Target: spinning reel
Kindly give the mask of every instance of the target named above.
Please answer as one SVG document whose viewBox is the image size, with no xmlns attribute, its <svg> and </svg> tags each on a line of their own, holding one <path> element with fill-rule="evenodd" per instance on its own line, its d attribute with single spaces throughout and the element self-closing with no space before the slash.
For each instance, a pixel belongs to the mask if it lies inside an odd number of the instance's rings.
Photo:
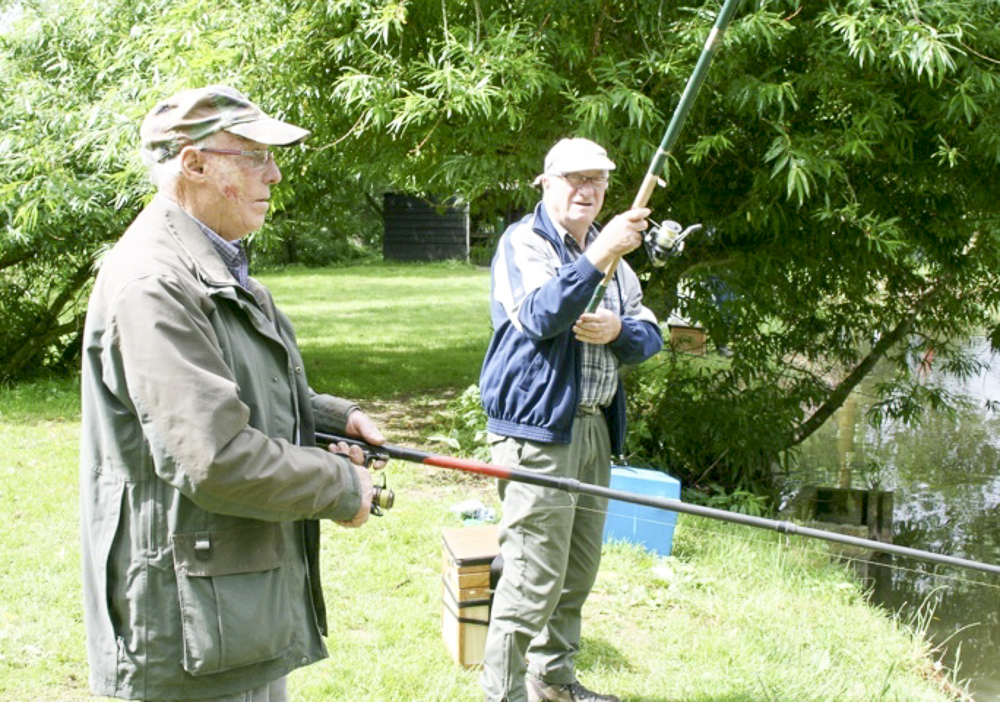
<svg viewBox="0 0 1000 702">
<path fill-rule="evenodd" d="M 650 220 L 653 226 L 646 232 L 643 238 L 645 249 L 650 260 L 654 266 L 659 267 L 665 265 L 668 259 L 678 255 L 683 251 L 684 241 L 691 233 L 702 229 L 703 224 L 692 224 L 685 229 L 678 222 L 671 220 L 664 220 L 662 225 Z"/>
<path fill-rule="evenodd" d="M 384 516 L 384 511 L 393 507 L 394 503 L 394 491 L 387 487 L 385 473 L 381 474 L 381 484 L 373 484 L 373 496 L 371 504 L 371 514 L 378 516 Z"/>
</svg>

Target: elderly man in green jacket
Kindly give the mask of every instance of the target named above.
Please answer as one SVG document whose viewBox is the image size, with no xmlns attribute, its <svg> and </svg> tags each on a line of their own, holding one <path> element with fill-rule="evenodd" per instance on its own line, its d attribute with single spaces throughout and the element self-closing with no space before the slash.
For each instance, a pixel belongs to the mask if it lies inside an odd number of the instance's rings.
<svg viewBox="0 0 1000 702">
<path fill-rule="evenodd" d="M 249 276 L 241 240 L 264 224 L 272 188 L 282 177 L 268 147 L 298 143 L 309 132 L 270 117 L 232 87 L 211 86 L 180 93 L 156 105 L 141 125 L 142 150 L 158 192 L 102 262 L 86 317 L 82 382 L 81 512 L 86 633 L 93 693 L 140 700 L 285 700 L 287 673 L 325 657 L 325 612 L 318 570 L 318 521 L 326 518 L 354 528 L 366 522 L 372 504 L 372 480 L 356 447 L 314 447 L 316 430 L 346 433 L 378 445 L 384 440 L 374 423 L 351 402 L 311 391 L 290 324 L 262 285 Z"/>
</svg>

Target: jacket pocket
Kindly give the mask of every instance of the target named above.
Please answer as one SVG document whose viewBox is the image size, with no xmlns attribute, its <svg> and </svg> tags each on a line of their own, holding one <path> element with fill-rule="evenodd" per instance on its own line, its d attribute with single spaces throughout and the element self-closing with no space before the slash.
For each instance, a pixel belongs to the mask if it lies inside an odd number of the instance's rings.
<svg viewBox="0 0 1000 702">
<path fill-rule="evenodd" d="M 183 667 L 190 675 L 205 675 L 278 658 L 290 648 L 295 638 L 294 593 L 290 591 L 282 561 L 285 552 L 281 524 L 263 522 L 223 530 L 178 534 L 173 537 L 174 566 L 177 579 L 183 639 Z"/>
<path fill-rule="evenodd" d="M 520 391 L 529 392 L 539 385 L 545 387 L 544 379 L 540 377 L 546 370 L 545 366 L 547 358 L 541 353 L 535 353 L 532 358 L 530 364 L 522 374 L 517 386 Z"/>
</svg>

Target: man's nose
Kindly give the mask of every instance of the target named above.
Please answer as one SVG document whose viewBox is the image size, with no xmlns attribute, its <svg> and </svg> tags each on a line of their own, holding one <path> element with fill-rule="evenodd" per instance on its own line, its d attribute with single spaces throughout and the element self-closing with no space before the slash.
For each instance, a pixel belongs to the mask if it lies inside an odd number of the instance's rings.
<svg viewBox="0 0 1000 702">
<path fill-rule="evenodd" d="M 270 185 L 278 183 L 283 179 L 279 168 L 273 159 L 268 162 L 265 171 L 265 182 Z"/>
</svg>

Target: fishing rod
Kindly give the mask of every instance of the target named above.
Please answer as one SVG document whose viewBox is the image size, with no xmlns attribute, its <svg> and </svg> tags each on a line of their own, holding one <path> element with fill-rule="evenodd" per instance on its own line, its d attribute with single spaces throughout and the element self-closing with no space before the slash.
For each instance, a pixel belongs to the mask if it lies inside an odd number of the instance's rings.
<svg viewBox="0 0 1000 702">
<path fill-rule="evenodd" d="M 787 521 L 774 520 L 691 504 L 664 497 L 643 495 L 596 485 L 569 478 L 550 476 L 471 459 L 456 458 L 405 447 L 386 444 L 375 446 L 357 439 L 322 433 L 316 433 L 317 443 L 345 443 L 358 446 L 364 451 L 367 463 L 371 464 L 378 460 L 394 459 L 488 476 L 500 479 L 557 489 L 569 493 L 585 494 L 650 507 L 774 531 L 783 534 L 802 536 L 935 563 L 1000 575 L 1000 566 L 827 531 L 803 526 Z"/>
<path fill-rule="evenodd" d="M 632 206 L 633 209 L 645 206 L 659 180 L 659 172 L 674 147 L 682 127 L 692 107 L 719 45 L 723 34 L 730 22 L 740 0 L 725 0 L 705 44 L 660 144 L 652 160 Z M 619 261 L 616 257 L 611 263 L 602 281 L 594 292 L 586 311 L 591 314 L 597 309 L 615 273 Z M 678 242 L 671 238 L 674 233 L 668 229 L 659 229 L 657 233 L 651 232 L 655 238 L 655 245 L 668 249 Z"/>
</svg>

